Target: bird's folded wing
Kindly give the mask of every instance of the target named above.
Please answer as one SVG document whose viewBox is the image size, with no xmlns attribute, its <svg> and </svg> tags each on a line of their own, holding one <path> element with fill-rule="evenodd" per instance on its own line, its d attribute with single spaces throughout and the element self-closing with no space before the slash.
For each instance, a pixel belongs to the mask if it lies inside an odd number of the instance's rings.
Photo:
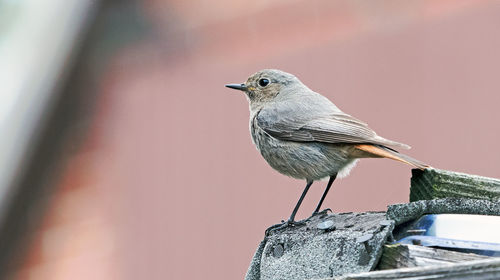
<svg viewBox="0 0 500 280">
<path fill-rule="evenodd" d="M 307 114 L 301 114 L 300 116 L 288 114 L 285 112 L 270 111 L 265 109 L 260 111 L 256 118 L 258 126 L 271 136 L 283 140 L 301 142 L 320 142 L 337 144 L 344 143 L 366 143 L 405 148 L 409 148 L 407 145 L 385 139 L 379 136 L 363 122 L 349 115 L 342 112 L 331 112 L 314 117 Z"/>
</svg>

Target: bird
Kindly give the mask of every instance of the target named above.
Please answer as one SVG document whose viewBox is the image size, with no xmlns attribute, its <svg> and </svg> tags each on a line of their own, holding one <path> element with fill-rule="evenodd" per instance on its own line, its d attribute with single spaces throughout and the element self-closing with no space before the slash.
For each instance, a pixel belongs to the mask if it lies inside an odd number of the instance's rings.
<svg viewBox="0 0 500 280">
<path fill-rule="evenodd" d="M 345 177 L 361 158 L 386 158 L 405 163 L 415 168 L 424 169 L 430 166 L 397 151 L 397 149 L 409 149 L 410 146 L 378 136 L 366 123 L 345 113 L 326 97 L 312 90 L 305 85 L 294 75 L 277 69 L 265 69 L 257 72 L 249 77 L 245 83 L 235 84 L 225 84 L 226 87 L 244 92 L 249 103 L 250 116 L 249 125 L 252 141 L 262 156 L 272 168 L 280 173 L 290 177 L 307 181 L 306 185 L 288 220 L 270 228 L 281 228 L 296 225 L 295 217 L 303 200 L 314 181 L 330 178 L 327 185 L 311 217 L 319 213 L 322 205 L 335 179 Z"/>
</svg>

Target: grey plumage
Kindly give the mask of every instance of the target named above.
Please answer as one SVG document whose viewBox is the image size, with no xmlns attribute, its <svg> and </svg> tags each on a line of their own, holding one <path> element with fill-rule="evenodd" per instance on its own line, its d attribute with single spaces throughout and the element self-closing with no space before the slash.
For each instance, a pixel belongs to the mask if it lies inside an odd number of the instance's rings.
<svg viewBox="0 0 500 280">
<path fill-rule="evenodd" d="M 409 148 L 409 146 L 380 137 L 363 122 L 343 112 L 329 100 L 325 97 L 311 90 L 293 75 L 279 70 L 266 69 L 258 72 L 250 77 L 245 84 L 251 93 L 247 94 L 250 104 L 251 117 L 250 129 L 253 141 L 262 155 L 271 166 L 281 173 L 298 179 L 317 180 L 339 172 L 339 178 L 347 175 L 355 160 L 359 157 L 371 157 L 370 155 L 355 151 L 353 144 L 367 143 L 396 148 Z M 258 86 L 259 79 L 267 79 L 272 82 L 265 87 Z"/>
<path fill-rule="evenodd" d="M 419 168 L 425 168 L 427 165 L 395 151 L 395 148 L 410 149 L 408 145 L 389 140 L 379 136 L 363 122 L 343 112 L 329 100 L 325 97 L 311 90 L 293 75 L 279 70 L 268 69 L 257 72 L 253 75 L 243 84 L 232 84 L 226 86 L 244 91 L 249 101 L 250 109 L 250 130 L 253 142 L 269 165 L 281 173 L 299 179 L 304 179 L 309 182 L 330 176 L 334 179 L 337 174 L 341 177 L 346 176 L 359 158 L 370 157 L 385 157 L 401 161 Z M 292 221 L 301 199 L 290 219 Z"/>
</svg>

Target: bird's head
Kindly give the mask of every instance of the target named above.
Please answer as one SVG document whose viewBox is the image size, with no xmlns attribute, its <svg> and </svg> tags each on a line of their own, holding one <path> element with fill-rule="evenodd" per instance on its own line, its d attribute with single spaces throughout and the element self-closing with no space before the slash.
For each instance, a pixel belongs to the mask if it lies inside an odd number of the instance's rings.
<svg viewBox="0 0 500 280">
<path fill-rule="evenodd" d="M 275 69 L 264 69 L 250 76 L 245 83 L 239 84 L 227 84 L 226 87 L 242 91 L 246 93 L 251 106 L 264 104 L 272 101 L 283 91 L 292 89 L 302 84 L 294 75 Z"/>
</svg>

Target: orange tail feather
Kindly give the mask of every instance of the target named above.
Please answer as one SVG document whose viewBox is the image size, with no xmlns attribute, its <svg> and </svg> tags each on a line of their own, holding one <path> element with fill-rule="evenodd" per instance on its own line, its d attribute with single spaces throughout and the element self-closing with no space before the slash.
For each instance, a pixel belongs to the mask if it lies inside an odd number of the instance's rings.
<svg viewBox="0 0 500 280">
<path fill-rule="evenodd" d="M 412 158 L 408 156 L 397 152 L 388 148 L 382 146 L 378 146 L 369 144 L 360 144 L 355 146 L 359 150 L 363 151 L 372 155 L 376 157 L 380 157 L 387 158 L 402 162 L 410 165 L 414 167 L 422 170 L 427 168 L 431 166 Z"/>
</svg>

